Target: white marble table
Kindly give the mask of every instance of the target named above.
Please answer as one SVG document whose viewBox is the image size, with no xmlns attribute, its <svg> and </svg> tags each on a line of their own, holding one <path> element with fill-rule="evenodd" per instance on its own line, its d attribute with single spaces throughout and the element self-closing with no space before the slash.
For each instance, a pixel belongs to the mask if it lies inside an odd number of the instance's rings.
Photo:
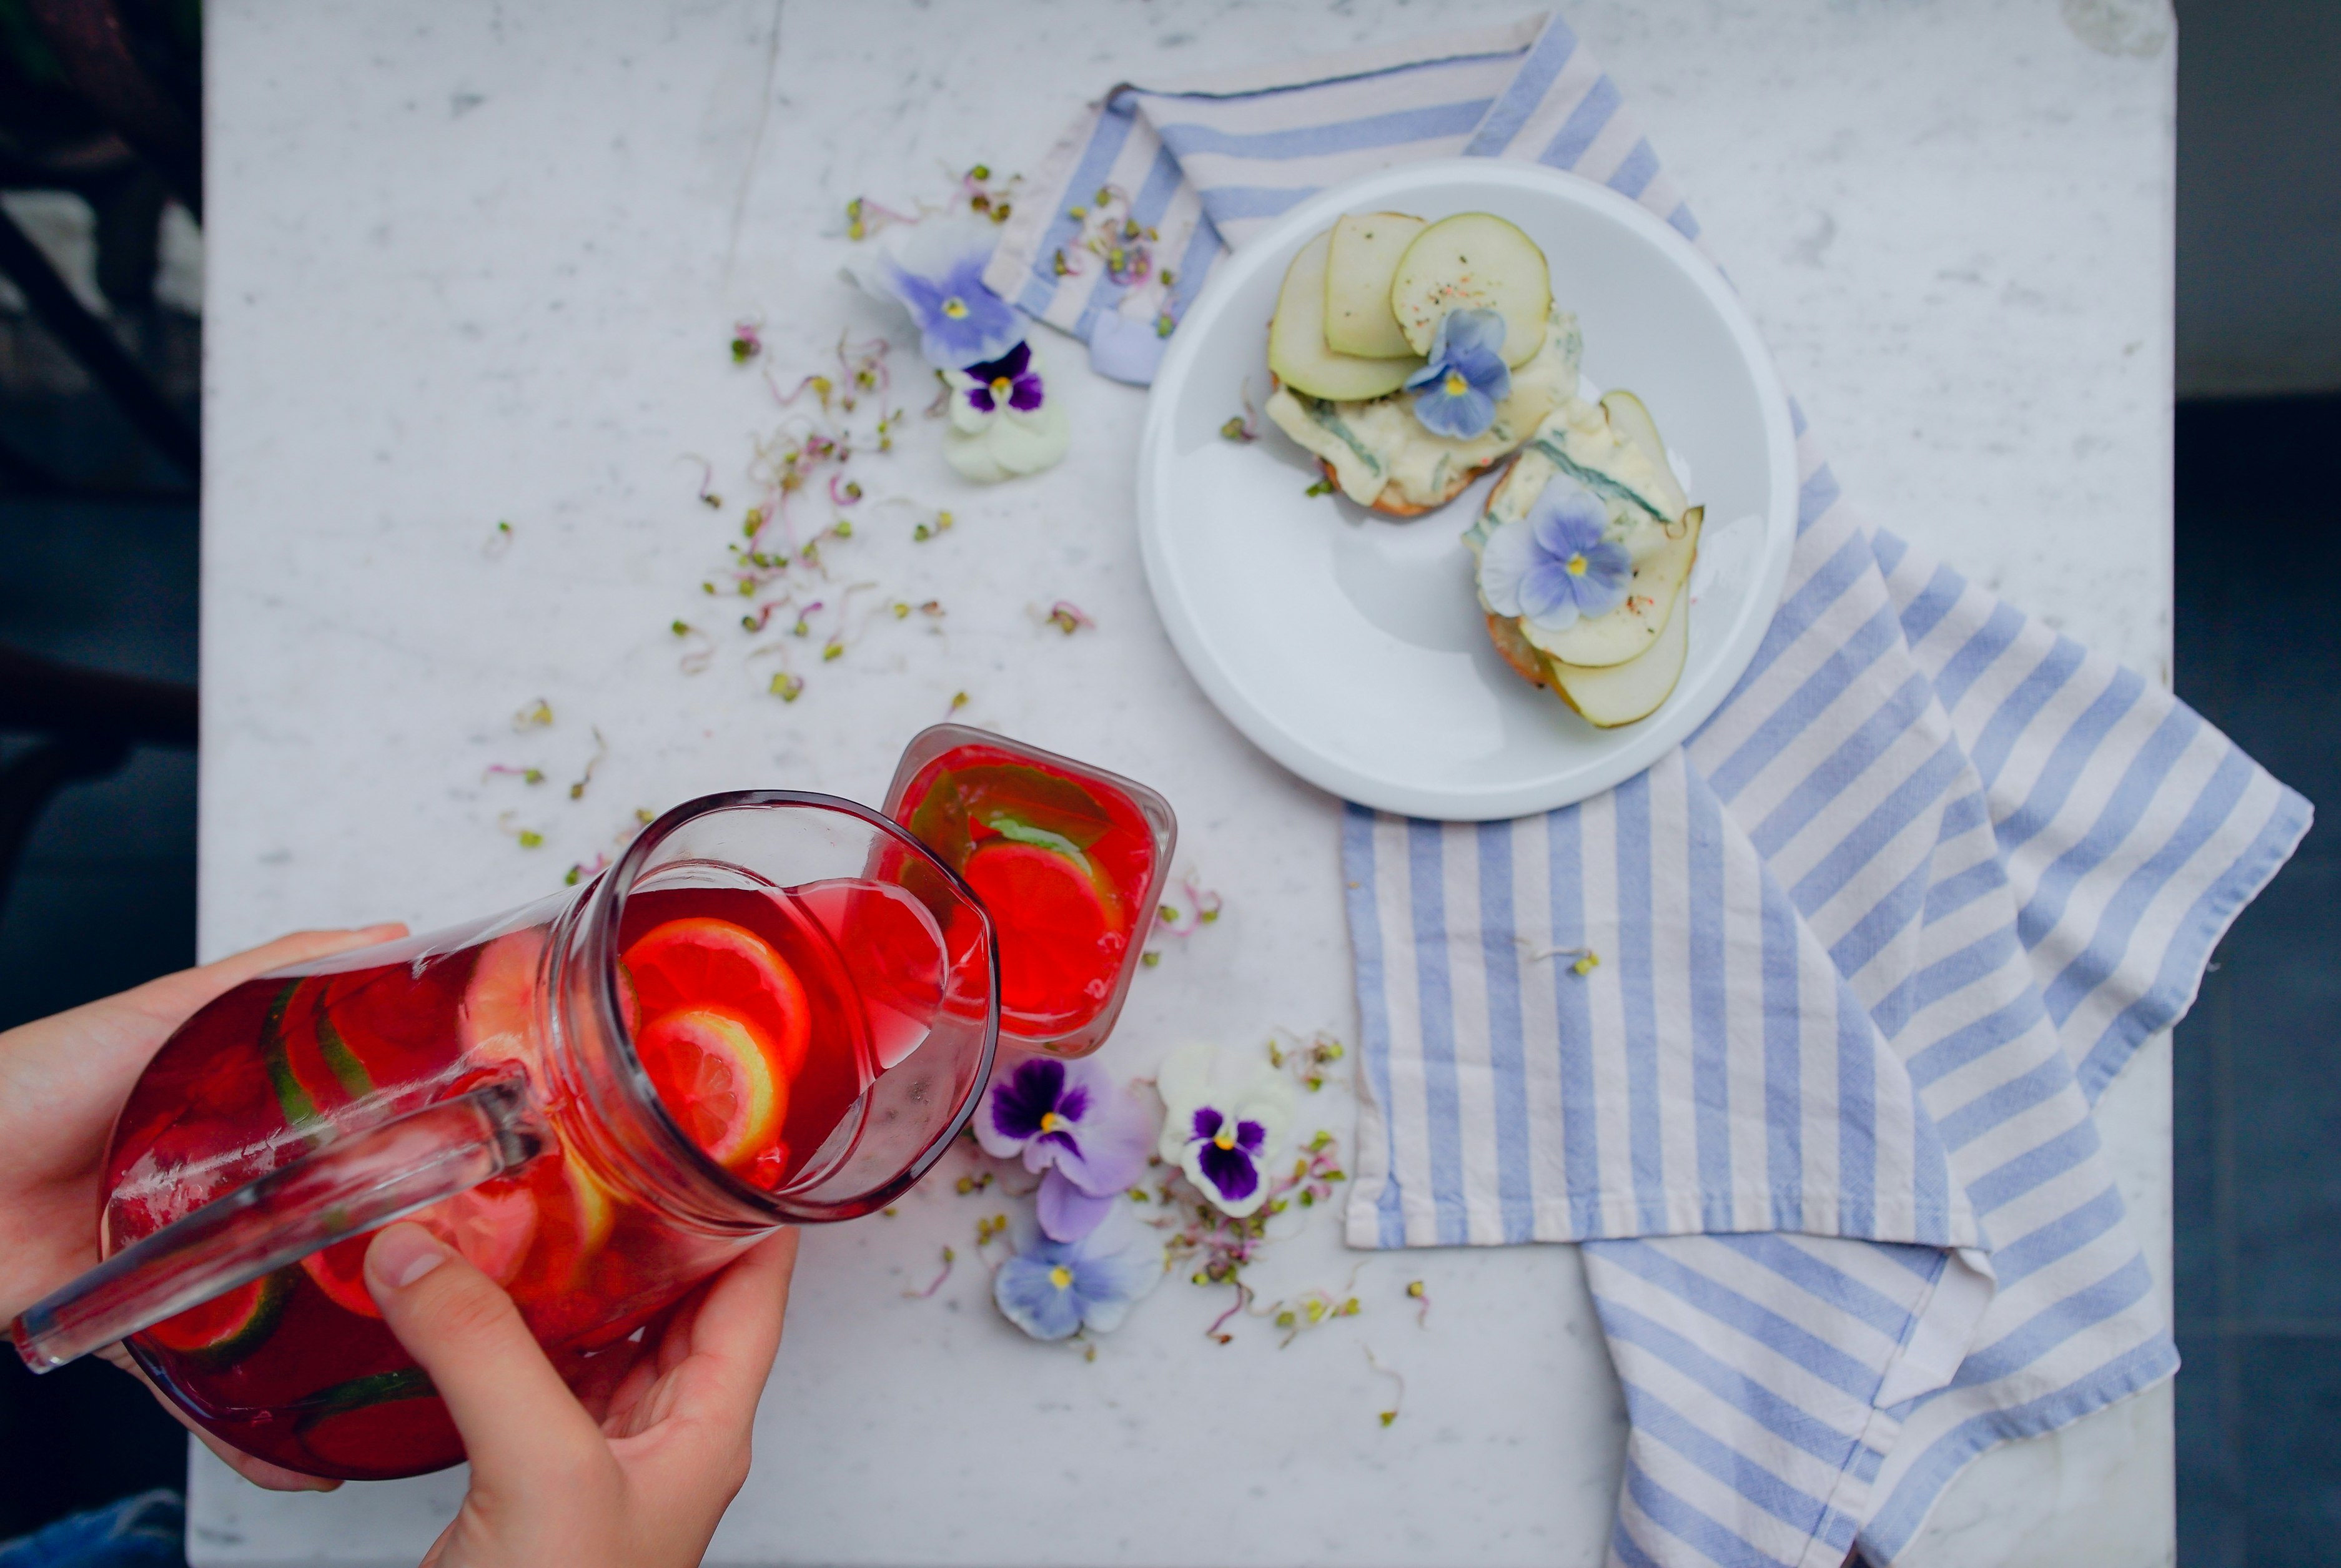
<svg viewBox="0 0 2341 1568">
<path fill-rule="evenodd" d="M 1390 0 L 1325 7 L 1186 0 L 1071 5 L 517 0 L 494 7 L 222 0 L 211 30 L 201 935 L 213 954 L 304 923 L 457 918 L 540 893 L 650 807 L 716 788 L 785 784 L 875 798 L 902 741 L 968 690 L 968 718 L 1125 769 L 1164 789 L 1182 814 L 1184 859 L 1227 897 L 1227 918 L 1142 977 L 1112 1052 L 1135 1074 L 1180 1038 L 1258 1039 L 1271 1027 L 1353 1028 L 1331 801 L 1279 773 L 1216 718 L 1178 665 L 1148 606 L 1131 533 L 1130 470 L 1142 395 L 1091 379 L 1069 345 L 1052 344 L 1059 384 L 1079 398 L 1074 456 L 1045 479 L 985 492 L 959 486 L 915 428 L 888 482 L 959 519 L 935 543 L 865 527 L 848 571 L 949 607 L 945 635 L 883 626 L 784 707 L 730 638 L 706 674 L 681 675 L 670 620 L 711 613 L 696 587 L 733 523 L 693 501 L 695 452 L 732 487 L 771 403 L 723 352 L 733 318 L 761 313 L 775 364 L 805 363 L 842 323 L 879 319 L 835 280 L 842 203 L 934 194 L 948 167 L 1033 160 L 1078 100 L 1118 78 L 1406 36 L 1432 17 Z M 2168 678 L 2172 55 L 2151 0 L 2001 0 L 1944 7 L 1592 0 L 1571 10 L 1677 174 L 1865 509 L 2103 650 Z M 931 1301 L 903 1298 L 983 1210 L 933 1183 L 898 1215 L 808 1237 L 787 1343 L 761 1419 L 757 1469 L 716 1540 L 716 1562 L 877 1564 L 1596 1563 L 1617 1480 L 1623 1414 L 1571 1249 L 1374 1255 L 1357 1275 L 1368 1311 L 1280 1351 L 1259 1331 L 1221 1350 L 1200 1337 L 1221 1298 L 1172 1281 L 1090 1363 L 1025 1341 L 991 1313 L 968 1265 Z M 2144 1564 L 2172 1557 L 2168 1388 L 1984 1459 L 1956 1485 L 1909 1561 L 1928 1564 Z M 460 1474 L 300 1498 L 260 1494 L 196 1453 L 189 1547 L 196 1563 L 412 1563 L 461 1495 Z M 2099 1117 L 2157 1265 L 2168 1248 L 2168 1041 L 2159 1040 L 2107 1095 Z M 1275 1255 L 1265 1285 L 1339 1285 L 1355 1264 L 1326 1219 Z M 1385 1431 L 1365 1346 L 1409 1379 L 1403 1418 Z M 1062 595 L 1100 628 L 1067 641 L 1031 613 Z M 593 748 L 590 725 L 609 748 L 583 801 L 561 791 Z M 542 765 L 548 788 L 482 777 L 492 762 Z M 509 716 L 543 696 L 556 724 L 517 735 Z M 1401 1291 L 1424 1276 L 1438 1309 L 1419 1329 Z M 1346 1136 L 1350 1107 L 1332 1091 L 1309 1107 Z M 1502 19 L 1516 5 L 1449 2 L 1439 14 Z"/>
</svg>

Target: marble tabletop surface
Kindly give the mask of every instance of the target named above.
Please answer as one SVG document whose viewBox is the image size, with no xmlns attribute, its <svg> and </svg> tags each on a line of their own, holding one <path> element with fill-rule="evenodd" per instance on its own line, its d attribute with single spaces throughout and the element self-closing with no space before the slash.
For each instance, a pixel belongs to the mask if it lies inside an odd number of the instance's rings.
<svg viewBox="0 0 2341 1568">
<path fill-rule="evenodd" d="M 721 788 L 792 785 L 875 799 L 905 739 L 968 692 L 963 717 L 1124 770 L 1164 789 L 1182 817 L 1182 864 L 1225 896 L 1227 915 L 1141 974 L 1111 1054 L 1135 1076 L 1177 1041 L 1354 1027 L 1332 801 L 1279 771 L 1215 715 L 1179 665 L 1149 607 L 1132 533 L 1131 466 L 1143 393 L 1091 378 L 1073 344 L 1044 342 L 1077 420 L 1072 457 L 1048 476 L 987 491 L 958 483 L 916 418 L 882 472 L 886 491 L 955 515 L 950 533 L 913 543 L 911 506 L 872 516 L 838 567 L 888 599 L 942 600 L 945 619 L 881 620 L 784 706 L 737 630 L 687 675 L 670 623 L 737 616 L 699 592 L 738 521 L 699 505 L 697 453 L 733 489 L 777 411 L 724 349 L 734 319 L 760 316 L 771 364 L 811 368 L 839 332 L 883 319 L 837 280 L 843 203 L 939 196 L 955 168 L 1032 163 L 1081 99 L 1113 82 L 1415 35 L 1447 18 L 1509 19 L 1518 0 L 1111 3 L 513 0 L 478 7 L 223 0 L 210 7 L 200 932 L 211 955 L 304 924 L 458 918 L 541 894 L 623 835 L 635 812 Z M 1569 12 L 1669 161 L 1863 509 L 2099 650 L 2168 680 L 2173 52 L 2162 0 L 1969 0 L 1957 6 L 1801 0 L 1582 0 Z M 787 1340 L 759 1422 L 756 1469 L 717 1537 L 712 1562 L 847 1564 L 1598 1563 L 1619 1476 L 1624 1416 L 1572 1248 L 1346 1255 L 1329 1216 L 1275 1250 L 1260 1280 L 1270 1291 L 1354 1281 L 1366 1310 L 1281 1350 L 1260 1323 L 1222 1349 L 1201 1336 L 1223 1296 L 1171 1281 L 1088 1362 L 1024 1339 L 990 1310 L 976 1267 L 913 1299 L 982 1207 L 931 1182 L 894 1216 L 807 1236 Z M 2158 1564 L 2172 1558 L 2171 1401 L 2167 1384 L 2047 1438 L 1998 1449 L 1960 1478 L 1907 1561 L 1933 1565 Z M 196 1563 L 413 1563 L 462 1495 L 461 1472 L 310 1497 L 262 1494 L 195 1451 L 189 1548 Z M 2098 1116 L 2150 1257 L 2167 1280 L 2169 1042 L 2161 1039 L 2106 1095 Z M 1352 1109 L 1337 1086 L 1303 1113 L 1347 1137 Z M 1065 597 L 1097 622 L 1070 640 L 1038 618 Z M 1365 1352 L 1405 1376 L 1401 1418 L 1380 1424 L 1392 1389 Z M 1437 1310 L 1419 1327 L 1403 1290 L 1420 1277 Z M 555 722 L 520 733 L 512 716 L 543 699 Z M 542 789 L 486 769 L 541 767 Z"/>
</svg>

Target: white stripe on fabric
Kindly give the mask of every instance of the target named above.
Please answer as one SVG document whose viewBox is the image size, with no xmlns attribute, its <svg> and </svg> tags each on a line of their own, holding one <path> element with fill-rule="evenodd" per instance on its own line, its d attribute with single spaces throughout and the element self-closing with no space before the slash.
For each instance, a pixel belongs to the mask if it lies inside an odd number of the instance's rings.
<svg viewBox="0 0 2341 1568">
<path fill-rule="evenodd" d="M 1996 1441 L 2050 1429 L 2167 1374 L 2176 1359 L 2097 1144 L 2088 1104 L 2143 1039 L 2185 1010 L 2215 940 L 2297 844 L 2308 808 L 2167 693 L 2082 650 L 1856 516 L 1794 407 L 1798 441 L 1799 533 L 1779 611 L 1738 688 L 1687 746 L 1609 795 L 1519 823 L 1453 826 L 1345 812 L 1342 848 L 1360 1007 L 1360 1129 L 1347 1235 L 1359 1246 L 1579 1239 L 1633 1419 L 1611 1560 L 1633 1563 L 1840 1563 L 1858 1525 L 1866 1555 L 1892 1563 L 1957 1468 Z M 1077 206 L 1107 177 L 1161 205 L 1162 252 L 1183 257 L 1173 320 L 1213 259 L 1310 190 L 1380 165 L 1454 151 L 1536 160 L 1623 191 L 1704 248 L 1698 227 L 1592 55 L 1557 19 L 1423 49 L 1399 45 L 1116 94 L 1113 112 L 1089 111 L 1053 148 L 986 277 L 1030 312 L 1080 333 L 1121 296 L 1051 264 Z"/>
</svg>

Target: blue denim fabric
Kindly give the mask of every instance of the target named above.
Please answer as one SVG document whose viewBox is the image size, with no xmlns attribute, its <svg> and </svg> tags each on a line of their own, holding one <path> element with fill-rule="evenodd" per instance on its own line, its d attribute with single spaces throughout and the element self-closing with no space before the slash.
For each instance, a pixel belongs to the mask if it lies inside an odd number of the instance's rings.
<svg viewBox="0 0 2341 1568">
<path fill-rule="evenodd" d="M 156 1489 L 60 1520 L 35 1533 L 0 1544 L 0 1568 L 184 1568 L 184 1503 L 179 1493 Z"/>
</svg>

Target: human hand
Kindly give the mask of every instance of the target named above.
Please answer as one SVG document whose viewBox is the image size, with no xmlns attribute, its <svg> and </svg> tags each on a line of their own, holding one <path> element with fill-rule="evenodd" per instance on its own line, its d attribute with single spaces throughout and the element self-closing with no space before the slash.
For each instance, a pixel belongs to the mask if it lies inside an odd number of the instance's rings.
<svg viewBox="0 0 2341 1568">
<path fill-rule="evenodd" d="M 793 1229 L 767 1237 L 682 1301 L 641 1338 L 594 1357 L 587 1381 L 573 1394 L 536 1343 L 504 1291 L 420 1226 L 402 1222 L 381 1231 L 366 1251 L 366 1285 L 401 1344 L 430 1376 L 464 1440 L 472 1472 L 463 1504 L 424 1558 L 423 1568 L 691 1568 L 701 1562 L 718 1521 L 749 1474 L 752 1420 L 778 1346 L 798 1242 Z"/>
<path fill-rule="evenodd" d="M 97 1237 L 102 1164 L 112 1125 L 140 1074 L 170 1035 L 203 1006 L 243 982 L 272 969 L 405 935 L 405 927 L 393 924 L 353 930 L 302 932 L 199 968 L 171 974 L 125 992 L 0 1033 L 0 1320 L 7 1319 L 100 1262 Z M 194 1426 L 165 1399 L 164 1406 L 245 1477 L 274 1490 L 323 1490 L 337 1484 L 296 1474 L 233 1450 Z M 144 1376 L 117 1345 L 102 1354 L 134 1375 Z"/>
</svg>

